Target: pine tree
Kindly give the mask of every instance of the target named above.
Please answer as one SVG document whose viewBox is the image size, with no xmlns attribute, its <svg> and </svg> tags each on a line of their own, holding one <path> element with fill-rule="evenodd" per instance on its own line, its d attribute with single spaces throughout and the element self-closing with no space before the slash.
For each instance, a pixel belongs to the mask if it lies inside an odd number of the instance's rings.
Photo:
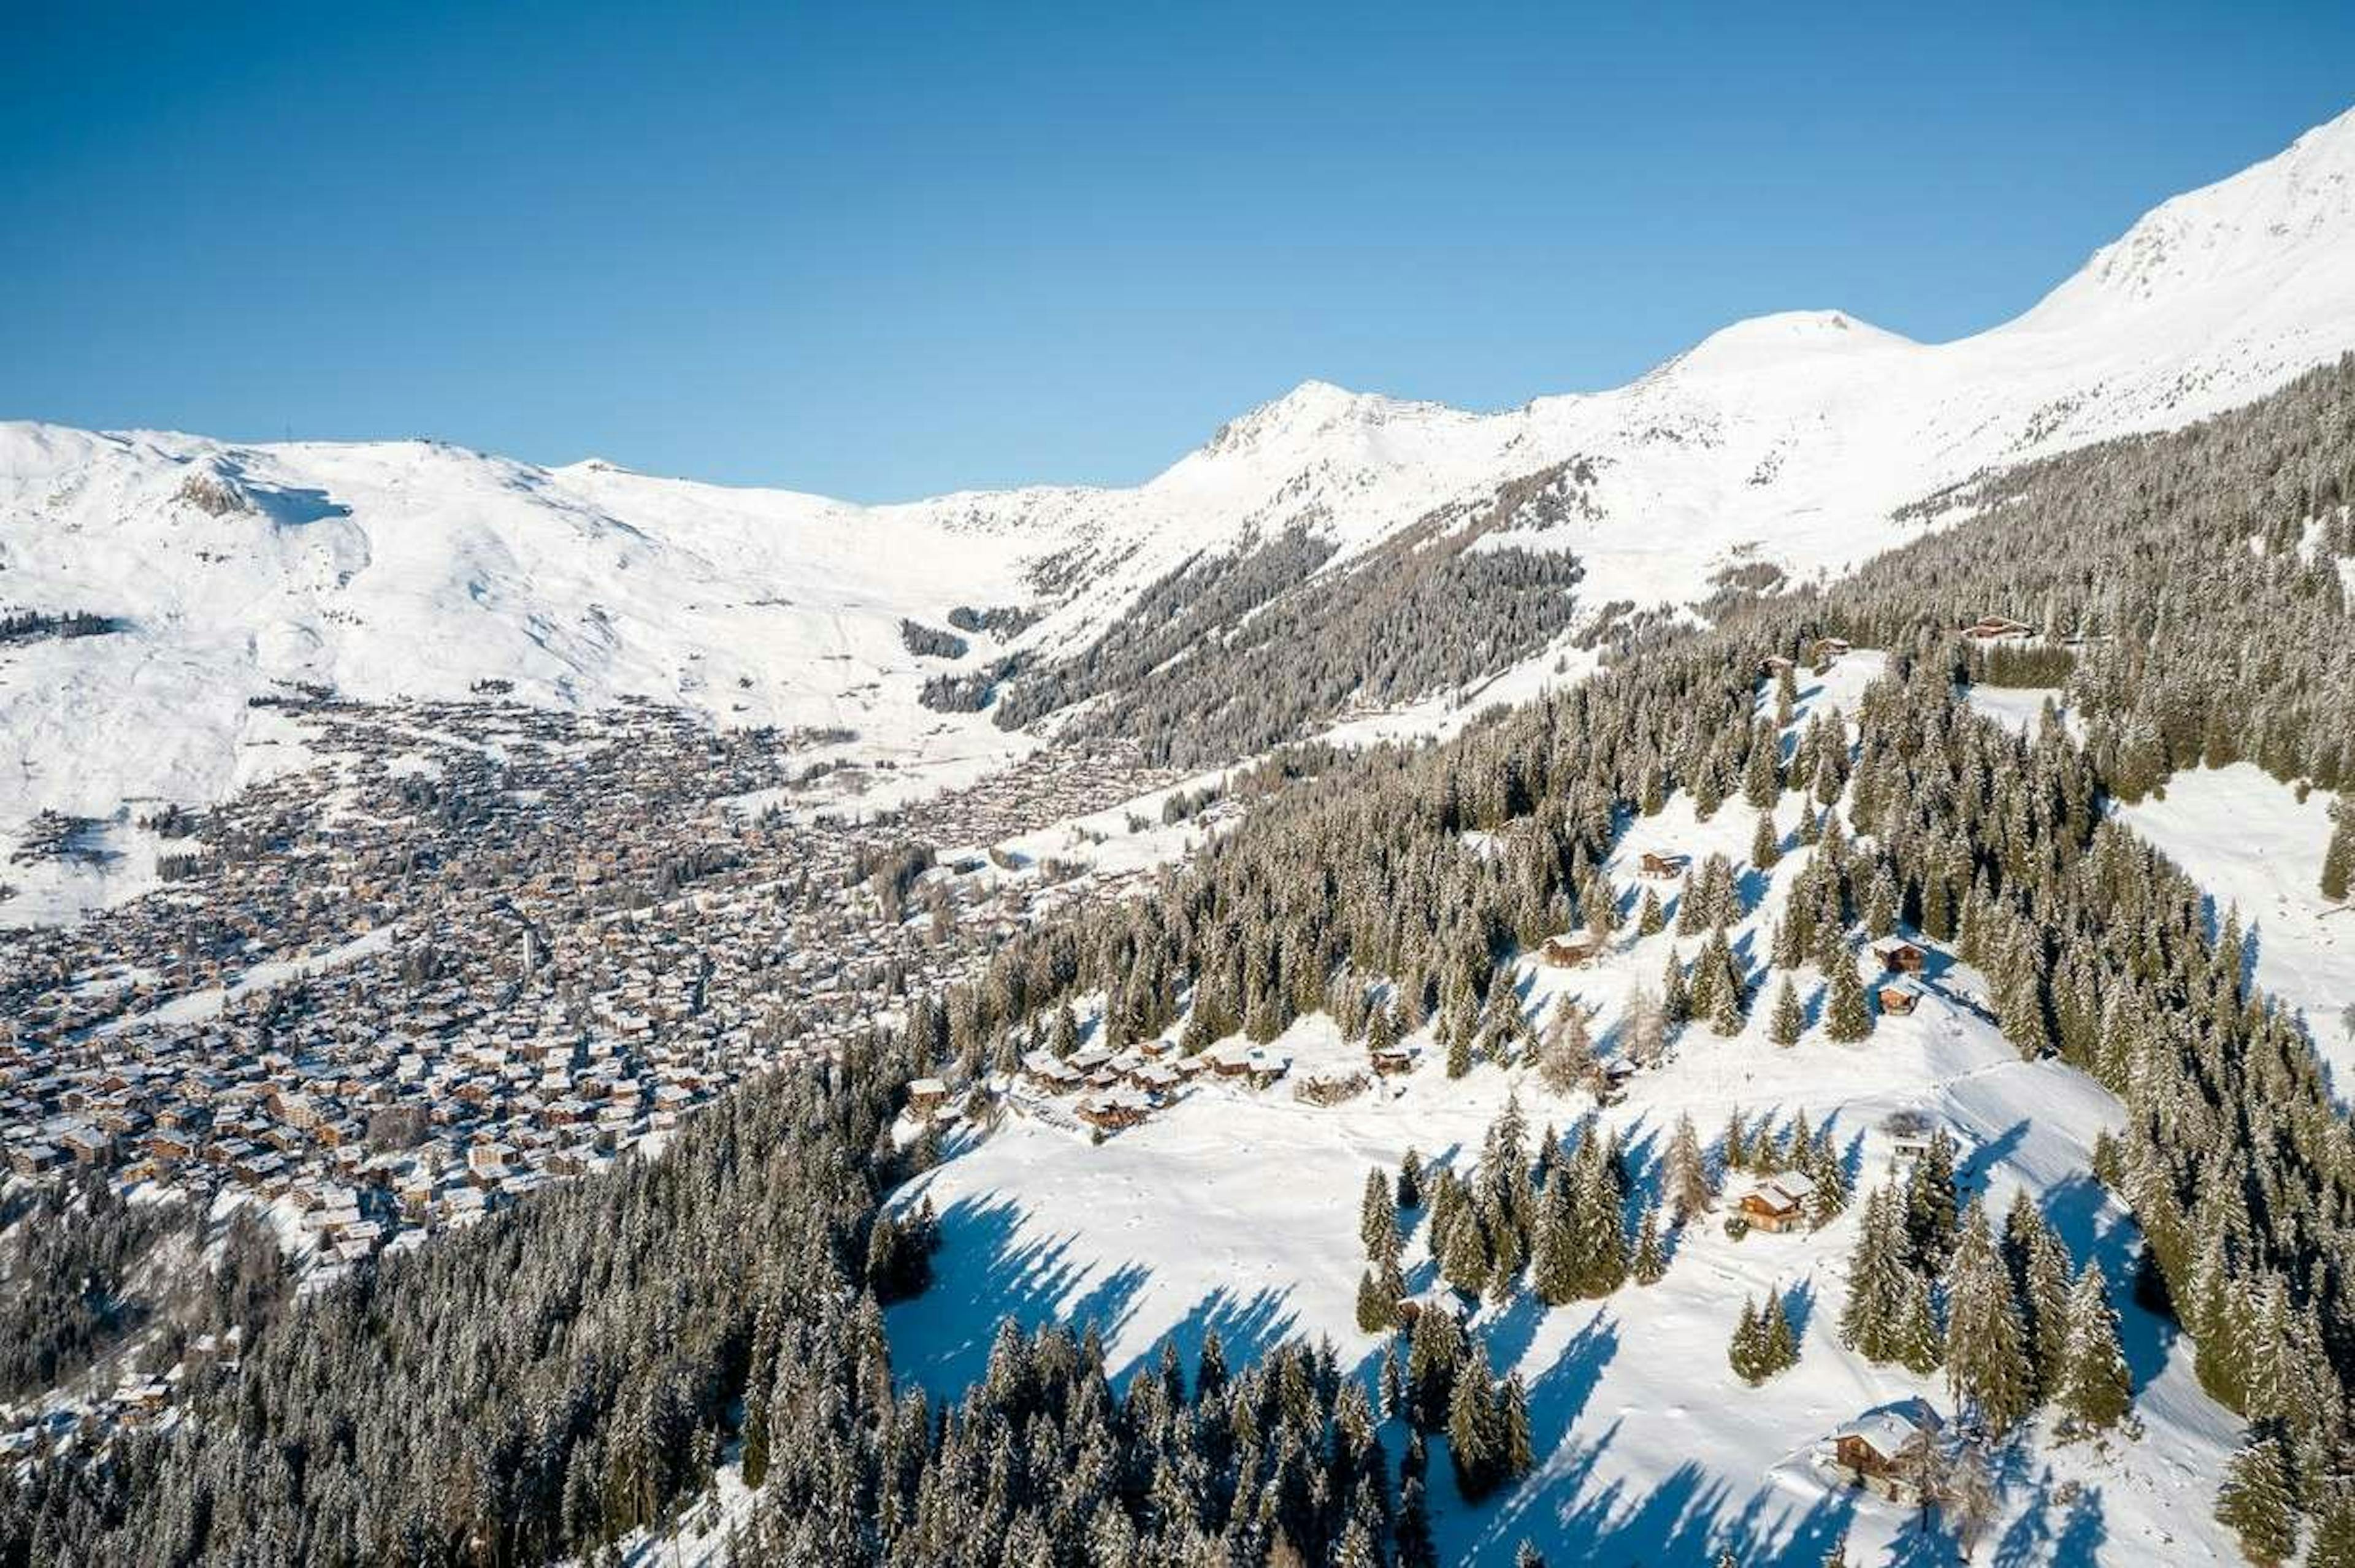
<svg viewBox="0 0 2355 1568">
<path fill-rule="evenodd" d="M 1395 1261 L 1382 1263 L 1362 1274 L 1357 1297 L 1356 1320 L 1360 1330 L 1369 1333 L 1386 1333 L 1396 1328 L 1400 1303 L 1404 1294 L 1404 1281 Z"/>
<path fill-rule="evenodd" d="M 2344 798 L 2333 808 L 2334 827 L 2328 841 L 2321 869 L 2319 887 L 2322 897 L 2336 903 L 2347 901 L 2355 888 L 2355 803 Z"/>
<path fill-rule="evenodd" d="M 1486 1290 L 1492 1272 L 1492 1259 L 1479 1215 L 1467 1205 L 1448 1229 L 1441 1260 L 1442 1273 L 1447 1283 L 1468 1299 L 1476 1301 Z"/>
<path fill-rule="evenodd" d="M 1577 1264 L 1573 1185 L 1567 1171 L 1557 1169 L 1549 1177 L 1540 1200 L 1540 1211 L 1532 1259 L 1532 1285 L 1540 1300 L 1550 1307 L 1568 1304 L 1580 1296 Z"/>
<path fill-rule="evenodd" d="M 1416 1314 L 1410 1332 L 1406 1372 L 1406 1396 L 1410 1423 L 1421 1431 L 1436 1430 L 1446 1422 L 1463 1350 L 1463 1333 L 1455 1320 L 1443 1308 L 1426 1307 Z"/>
<path fill-rule="evenodd" d="M 1648 937 L 1658 933 L 1666 925 L 1665 912 L 1657 891 L 1647 885 L 1644 890 L 1637 914 L 1637 930 L 1639 937 Z"/>
<path fill-rule="evenodd" d="M 2216 1504 L 2216 1518 L 2234 1531 L 2245 1557 L 2262 1568 L 2273 1568 L 2293 1555 L 2297 1546 L 2298 1522 L 2292 1498 L 2285 1445 L 2277 1430 L 2254 1427 L 2228 1464 Z"/>
<path fill-rule="evenodd" d="M 1417 1210 L 1423 1206 L 1423 1163 L 1418 1151 L 1410 1147 L 1401 1161 L 1396 1189 L 1396 1208 L 1401 1211 Z"/>
<path fill-rule="evenodd" d="M 2038 1400 L 2050 1398 L 2062 1381 L 2067 1344 L 2071 1264 L 2065 1247 L 2044 1221 L 2023 1189 L 2018 1189 L 2006 1220 L 2004 1251 L 2025 1320 Z"/>
<path fill-rule="evenodd" d="M 1912 1166 L 1906 1190 L 1906 1219 L 1913 1261 L 1916 1267 L 1932 1273 L 1943 1269 L 1953 1246 L 1958 1218 L 1955 1182 L 1955 1145 L 1951 1136 L 1942 1127 L 1934 1131 L 1925 1154 Z"/>
<path fill-rule="evenodd" d="M 1735 1374 L 1747 1383 L 1755 1386 L 1764 1380 L 1760 1318 L 1754 1298 L 1745 1297 L 1738 1321 L 1729 1344 L 1729 1363 Z"/>
<path fill-rule="evenodd" d="M 1905 1275 L 1902 1294 L 1892 1335 L 1893 1360 L 1912 1371 L 1923 1376 L 1937 1369 L 1946 1353 L 1946 1342 L 1937 1322 L 1929 1282 L 1921 1275 L 1910 1272 Z"/>
<path fill-rule="evenodd" d="M 1663 976 L 1661 997 L 1661 1014 L 1665 1030 L 1672 1032 L 1691 1017 L 1690 997 L 1681 958 L 1672 944 L 1668 955 Z"/>
<path fill-rule="evenodd" d="M 1451 1456 L 1459 1492 L 1468 1501 L 1479 1501 L 1495 1488 L 1506 1458 L 1504 1436 L 1498 1418 L 1494 1373 L 1485 1344 L 1476 1337 L 1457 1372 L 1449 1404 L 1446 1428 Z"/>
<path fill-rule="evenodd" d="M 2097 1261 L 2089 1263 L 2077 1280 L 2068 1298 L 2062 1372 L 2055 1401 L 2066 1415 L 2080 1427 L 2100 1430 L 2114 1425 L 2126 1415 L 2131 1402 L 2131 1379 L 2120 1342 L 2118 1316 L 2109 1298 L 2106 1279 Z"/>
<path fill-rule="evenodd" d="M 1658 1204 L 1646 1205 L 1642 1213 L 1631 1271 L 1633 1276 L 1642 1286 L 1657 1284 L 1668 1271 L 1668 1257 L 1660 1233 Z"/>
<path fill-rule="evenodd" d="M 1468 1028 L 1458 1029 L 1443 1023 L 1447 1037 L 1444 1060 L 1446 1076 L 1452 1080 L 1458 1080 L 1468 1074 L 1473 1063 L 1472 1030 Z"/>
<path fill-rule="evenodd" d="M 1539 1069 L 1541 1082 L 1555 1093 L 1567 1094 L 1589 1082 L 1595 1064 L 1593 1043 L 1584 1013 L 1574 998 L 1565 993 L 1558 999 L 1541 1043 Z"/>
<path fill-rule="evenodd" d="M 1828 995 L 1825 1017 L 1825 1034 L 1835 1042 L 1852 1043 L 1870 1038 L 1874 1027 L 1874 1019 L 1855 963 L 1843 947 L 1838 961 L 1830 964 Z"/>
<path fill-rule="evenodd" d="M 1786 973 L 1780 981 L 1770 1026 L 1770 1037 L 1774 1044 L 1786 1048 L 1796 1045 L 1804 1029 L 1804 1011 L 1796 987 Z"/>
<path fill-rule="evenodd" d="M 1361 1201 L 1360 1236 L 1369 1260 L 1377 1264 L 1397 1262 L 1401 1248 L 1397 1211 L 1388 1174 L 1378 1166 L 1369 1172 Z"/>
<path fill-rule="evenodd" d="M 1518 1480 L 1534 1469 L 1535 1458 L 1526 1386 L 1518 1371 L 1513 1371 L 1503 1380 L 1497 1397 L 1497 1423 L 1501 1437 L 1503 1479 Z"/>
<path fill-rule="evenodd" d="M 1716 1192 L 1708 1163 L 1689 1114 L 1680 1114 L 1666 1156 L 1664 1195 L 1677 1223 L 1682 1225 L 1710 1207 Z"/>
<path fill-rule="evenodd" d="M 1949 1274 L 1948 1383 L 1957 1405 L 1975 1408 L 1990 1431 L 2001 1436 L 2028 1413 L 2034 1403 L 2034 1370 L 2027 1353 L 2027 1332 L 2009 1270 L 1995 1242 L 1983 1205 L 1975 1198 L 1965 1216 L 1961 1237 Z"/>
<path fill-rule="evenodd" d="M 1893 1197 L 1889 1188 L 1875 1188 L 1868 1198 L 1863 1221 L 1850 1261 L 1848 1295 L 1840 1319 L 1841 1343 L 1871 1361 L 1898 1360 L 1898 1330 L 1910 1274 L 1903 1258 L 1903 1240 Z"/>
<path fill-rule="evenodd" d="M 2306 1568 L 2355 1568 L 2355 1483 L 2344 1477 L 2333 1477 L 2321 1487 L 2321 1498 L 2309 1509 L 2314 1533 L 2307 1550 Z"/>
<path fill-rule="evenodd" d="M 1741 1109 L 1736 1107 L 1730 1111 L 1725 1129 L 1721 1136 L 1721 1162 L 1727 1171 L 1745 1169 L 1751 1166 L 1753 1157 L 1749 1133 Z"/>
<path fill-rule="evenodd" d="M 1758 1325 L 1760 1381 L 1775 1375 L 1798 1363 L 1799 1349 L 1796 1334 L 1789 1321 L 1784 1296 L 1780 1290 L 1770 1290 Z"/>
<path fill-rule="evenodd" d="M 1750 859 L 1753 865 L 1762 870 L 1772 870 L 1781 859 L 1781 836 L 1770 812 L 1762 811 L 1757 818 L 1750 849 Z"/>
</svg>

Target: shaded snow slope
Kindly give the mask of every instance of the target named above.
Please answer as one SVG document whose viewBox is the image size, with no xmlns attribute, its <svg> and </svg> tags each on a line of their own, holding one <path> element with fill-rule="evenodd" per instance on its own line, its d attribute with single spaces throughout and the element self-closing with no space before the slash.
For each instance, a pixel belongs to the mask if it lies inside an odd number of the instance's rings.
<svg viewBox="0 0 2355 1568">
<path fill-rule="evenodd" d="M 868 508 L 801 494 L 652 479 L 594 462 L 550 470 L 432 443 L 237 445 L 180 435 L 0 425 L 0 605 L 121 615 L 127 632 L 0 652 L 0 840 L 43 805 L 102 816 L 124 798 L 210 799 L 283 753 L 257 750 L 248 698 L 300 680 L 365 698 L 464 696 L 476 679 L 507 679 L 530 701 L 593 706 L 633 693 L 699 707 L 721 723 L 848 724 L 907 761 L 983 763 L 1021 745 L 977 716 L 932 714 L 915 701 L 927 675 L 976 668 L 1009 645 L 982 635 L 955 665 L 912 656 L 898 637 L 902 615 L 937 625 L 954 605 L 1030 604 L 1052 612 L 1018 640 L 1051 656 L 1081 648 L 1156 580 L 1189 559 L 1302 525 L 1341 547 L 1326 571 L 1438 507 L 1576 457 L 1592 466 L 1586 509 L 1498 540 L 1580 556 L 1586 606 L 1690 603 L 1726 563 L 1767 560 L 1799 577 L 1841 571 L 1906 536 L 1891 509 L 1979 470 L 2117 433 L 2176 425 L 2249 400 L 2355 342 L 2355 113 L 2311 133 L 2276 158 L 2158 208 L 2019 321 L 1949 345 L 1918 345 L 1835 311 L 1796 312 L 1733 325 L 1625 388 L 1483 415 L 1310 383 L 1235 421 L 1158 476 L 1132 489 L 1022 488 Z"/>
</svg>

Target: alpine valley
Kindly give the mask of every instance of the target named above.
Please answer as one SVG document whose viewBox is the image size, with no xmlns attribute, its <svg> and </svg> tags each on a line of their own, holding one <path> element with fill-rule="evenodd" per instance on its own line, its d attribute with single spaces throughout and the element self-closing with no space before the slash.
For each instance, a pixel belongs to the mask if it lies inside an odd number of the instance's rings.
<svg viewBox="0 0 2355 1568">
<path fill-rule="evenodd" d="M 1926 345 L 1827 308 L 1738 322 L 1624 387 L 1476 413 L 1305 382 L 1132 489 L 1026 488 L 874 507 L 577 464 L 546 469 L 435 442 L 243 444 L 176 433 L 0 427 L 0 1563 L 1295 1564 L 2355 1563 L 2355 112 L 2242 174 L 2160 205 L 2016 321 Z"/>
</svg>

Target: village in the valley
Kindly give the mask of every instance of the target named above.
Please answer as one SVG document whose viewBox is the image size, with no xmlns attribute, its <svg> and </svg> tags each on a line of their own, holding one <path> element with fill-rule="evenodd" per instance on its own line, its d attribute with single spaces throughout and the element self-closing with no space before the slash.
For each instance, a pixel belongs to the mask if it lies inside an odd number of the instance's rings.
<svg viewBox="0 0 2355 1568">
<path fill-rule="evenodd" d="M 0 1179 L 35 1183 L 101 1178 L 135 1198 L 260 1203 L 313 1284 L 363 1258 L 476 1220 L 549 1180 L 599 1169 L 656 1144 L 681 1118 L 743 1076 L 816 1054 L 974 965 L 1033 910 L 1087 891 L 1117 892 L 1124 876 L 990 848 L 1007 837 L 1099 811 L 1171 781 L 1117 751 L 1053 748 L 911 808 L 859 808 L 869 768 L 840 758 L 847 734 L 715 731 L 679 711 L 643 703 L 584 716 L 503 701 L 368 706 L 296 691 L 280 702 L 304 733 L 304 762 L 199 815 L 165 807 L 144 824 L 165 845 L 156 890 L 73 923 L 17 927 L 0 947 Z M 74 853 L 88 824 L 43 821 L 17 859 Z M 133 1418 L 162 1400 L 144 1383 L 119 1401 Z"/>
</svg>

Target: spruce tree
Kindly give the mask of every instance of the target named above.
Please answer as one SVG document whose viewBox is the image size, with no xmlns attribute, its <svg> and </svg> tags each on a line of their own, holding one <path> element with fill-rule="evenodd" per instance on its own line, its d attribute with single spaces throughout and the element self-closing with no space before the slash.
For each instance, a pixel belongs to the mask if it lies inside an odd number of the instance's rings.
<svg viewBox="0 0 2355 1568">
<path fill-rule="evenodd" d="M 2328 844 L 2320 873 L 2319 886 L 2322 898 L 2334 902 L 2345 902 L 2355 889 L 2355 797 L 2342 798 L 2333 808 L 2334 827 Z"/>
<path fill-rule="evenodd" d="M 1664 1029 L 1671 1034 L 1691 1018 L 1691 1006 L 1689 988 L 1681 958 L 1672 944 L 1667 957 L 1662 982 L 1661 1012 Z"/>
<path fill-rule="evenodd" d="M 1540 1300 L 1549 1306 L 1561 1306 L 1578 1298 L 1582 1293 L 1579 1287 L 1573 1186 L 1567 1171 L 1556 1169 L 1546 1182 L 1540 1201 L 1540 1216 L 1532 1259 L 1532 1285 Z"/>
<path fill-rule="evenodd" d="M 2273 1428 L 2253 1428 L 2228 1464 L 2216 1504 L 2216 1518 L 2234 1531 L 2244 1556 L 2262 1568 L 2275 1568 L 2296 1552 L 2299 1525 L 2293 1500 L 2284 1441 Z"/>
<path fill-rule="evenodd" d="M 1799 1359 L 1799 1349 L 1796 1333 L 1788 1318 L 1784 1295 L 1779 1289 L 1769 1290 L 1765 1307 L 1758 1323 L 1760 1380 L 1776 1375 L 1796 1364 Z"/>
<path fill-rule="evenodd" d="M 2062 1412 L 2081 1428 L 2105 1430 L 2124 1418 L 2131 1403 L 2131 1379 L 2120 1342 L 2118 1316 L 2109 1298 L 2106 1280 L 2097 1260 L 2082 1271 L 2068 1298 L 2062 1372 L 2056 1401 Z"/>
<path fill-rule="evenodd" d="M 1492 1260 L 1480 1215 L 1467 1203 L 1448 1229 L 1441 1262 L 1442 1274 L 1447 1283 L 1469 1300 L 1478 1300 L 1487 1286 L 1492 1273 Z"/>
<path fill-rule="evenodd" d="M 1745 1382 L 1755 1386 L 1764 1380 L 1760 1319 L 1755 1300 L 1746 1296 L 1729 1345 L 1728 1359 L 1732 1371 Z"/>
<path fill-rule="evenodd" d="M 1750 859 L 1753 865 L 1762 870 L 1772 870 L 1781 859 L 1781 837 L 1770 812 L 1762 811 L 1757 818 L 1750 849 Z"/>
<path fill-rule="evenodd" d="M 1476 1337 L 1457 1372 L 1448 1407 L 1446 1428 L 1451 1456 L 1459 1492 L 1466 1501 L 1479 1501 L 1494 1488 L 1501 1474 L 1505 1459 L 1505 1437 L 1498 1416 L 1494 1373 L 1485 1344 Z"/>
<path fill-rule="evenodd" d="M 1716 1194 L 1708 1162 L 1690 1115 L 1680 1112 L 1666 1157 L 1667 1165 L 1664 1179 L 1664 1195 L 1677 1224 L 1683 1224 L 1709 1208 Z"/>
<path fill-rule="evenodd" d="M 1377 1264 L 1397 1262 L 1401 1249 L 1397 1210 L 1389 1176 L 1378 1166 L 1369 1172 L 1361 1201 L 1360 1236 L 1369 1260 Z"/>
<path fill-rule="evenodd" d="M 1640 1285 L 1651 1285 L 1663 1278 L 1668 1269 L 1668 1256 L 1660 1232 L 1658 1204 L 1646 1205 L 1642 1213 L 1631 1269 L 1632 1275 Z"/>
<path fill-rule="evenodd" d="M 1965 1215 L 1960 1241 L 1949 1273 L 1948 1305 L 1949 1325 L 1946 1364 L 1948 1383 L 1958 1407 L 1975 1408 L 1989 1430 L 2001 1436 L 2028 1413 L 2034 1404 L 2034 1370 L 2027 1349 L 2027 1332 L 2009 1272 L 1997 1245 L 1982 1204 L 1975 1199 Z"/>
<path fill-rule="evenodd" d="M 1779 983 L 1770 1027 L 1770 1037 L 1774 1044 L 1786 1048 L 1796 1045 L 1804 1029 L 1804 1010 L 1795 985 L 1786 973 Z"/>
<path fill-rule="evenodd" d="M 1639 937 L 1648 937 L 1658 933 L 1666 925 L 1665 912 L 1656 890 L 1646 885 L 1644 891 L 1637 913 L 1637 930 Z"/>
<path fill-rule="evenodd" d="M 1829 1040 L 1844 1043 L 1859 1042 L 1870 1037 L 1874 1028 L 1873 1015 L 1855 962 L 1842 947 L 1838 959 L 1830 965 L 1828 992 L 1825 1016 L 1825 1033 Z"/>
</svg>

